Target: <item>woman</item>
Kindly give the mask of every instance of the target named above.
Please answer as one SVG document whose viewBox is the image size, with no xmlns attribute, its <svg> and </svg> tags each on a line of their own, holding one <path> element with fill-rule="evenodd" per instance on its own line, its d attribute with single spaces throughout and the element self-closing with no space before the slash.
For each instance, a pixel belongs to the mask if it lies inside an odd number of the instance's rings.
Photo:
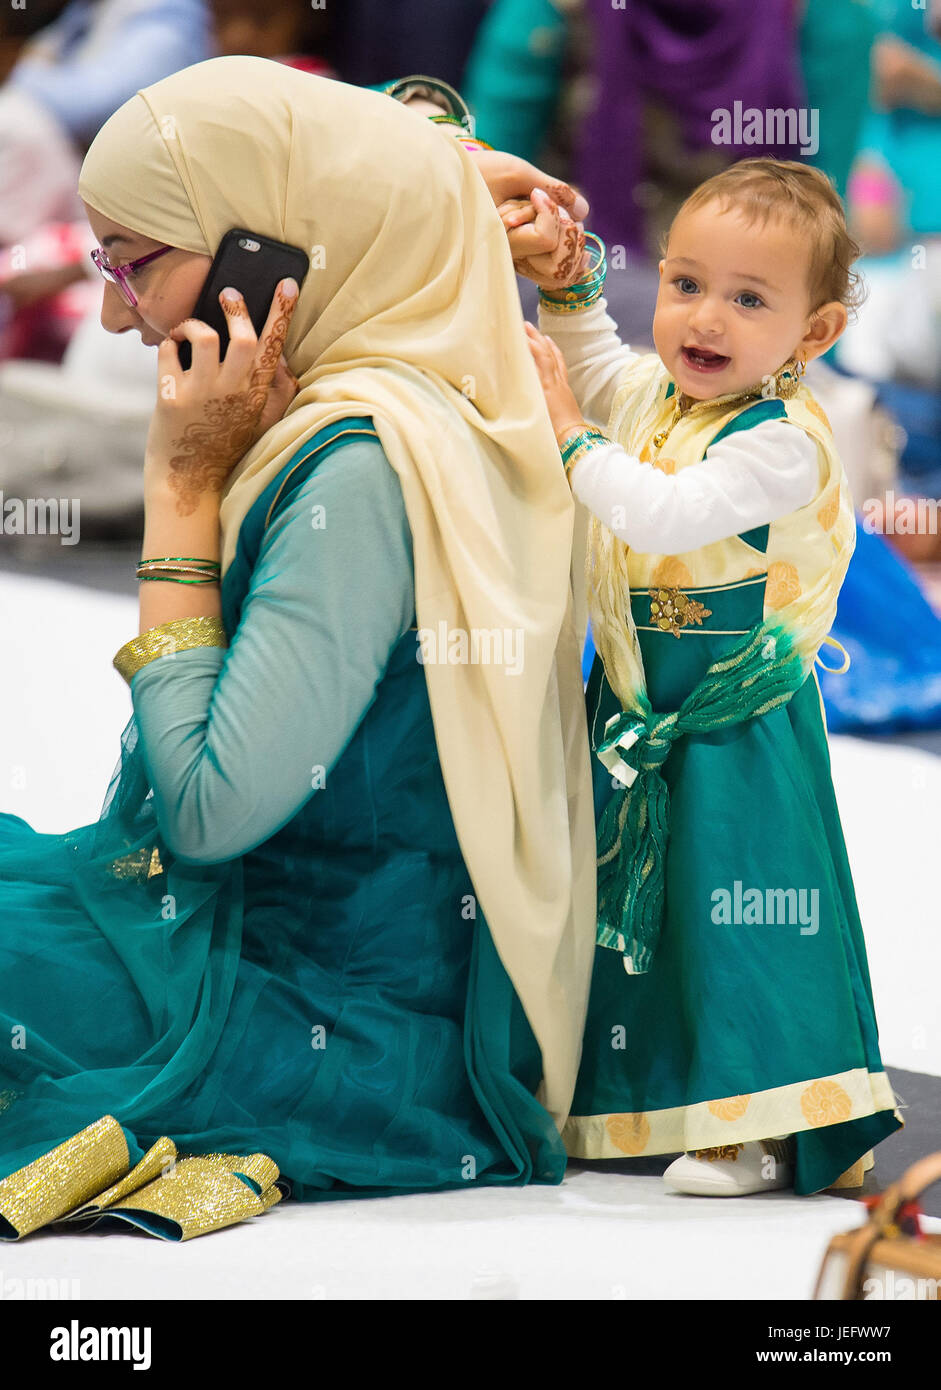
<svg viewBox="0 0 941 1390">
<path fill-rule="evenodd" d="M 183 71 L 137 94 L 103 126 L 84 162 L 79 191 L 112 267 L 151 258 L 104 292 L 103 324 L 159 345 L 160 392 L 146 451 L 143 557 L 163 579 L 141 584 L 141 633 L 116 655 L 135 707 L 100 821 L 63 836 L 39 835 L 16 816 L 0 815 L 0 1005 L 13 1046 L 0 1060 L 0 1177 L 0 1212 L 9 1238 L 49 1221 L 115 1179 L 165 1135 L 188 1151 L 270 1156 L 302 1200 L 462 1187 L 469 1183 L 561 1182 L 566 1160 L 560 1136 L 574 1085 L 593 953 L 594 841 L 588 752 L 569 575 L 573 508 L 522 327 L 506 234 L 470 153 L 438 126 L 386 98 L 256 58 L 222 57 Z M 215 333 L 189 318 L 216 246 L 233 225 L 311 249 L 311 267 L 295 303 L 276 304 L 259 344 L 238 299 L 229 311 L 230 347 L 220 366 Z M 110 1115 L 66 1155 L 74 1183 L 37 1205 L 17 1170 Z M 174 1219 L 176 1239 L 206 1230 L 156 1180 L 138 1205 Z M 263 1206 L 276 1200 L 270 1167 L 258 1187 Z M 192 370 L 181 372 L 176 342 L 193 344 Z M 477 642 L 511 636 L 512 657 Z"/>
</svg>

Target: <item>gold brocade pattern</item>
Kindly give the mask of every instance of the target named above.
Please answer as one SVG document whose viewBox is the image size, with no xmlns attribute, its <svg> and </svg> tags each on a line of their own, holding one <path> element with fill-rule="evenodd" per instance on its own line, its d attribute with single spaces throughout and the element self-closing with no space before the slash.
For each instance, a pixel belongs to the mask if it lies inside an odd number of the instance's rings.
<svg viewBox="0 0 941 1390">
<path fill-rule="evenodd" d="M 230 1157 L 223 1163 L 199 1156 L 190 1156 L 178 1161 L 170 1171 L 122 1200 L 111 1204 L 103 1214 L 119 1216 L 133 1224 L 167 1239 L 184 1241 L 236 1223 L 261 1213 L 280 1199 L 282 1193 L 271 1183 L 265 1188 L 267 1199 L 264 1203 L 250 1186 L 236 1175 L 252 1168 L 252 1159 L 262 1159 L 276 1177 L 278 1168 L 262 1154 L 243 1159 Z"/>
<path fill-rule="evenodd" d="M 152 850 L 142 849 L 113 861 L 109 866 L 109 870 L 114 877 L 124 879 L 145 880 L 163 873 L 164 869 L 156 845 Z"/>
<path fill-rule="evenodd" d="M 608 1116 L 606 1126 L 611 1142 L 620 1150 L 628 1155 L 635 1156 L 643 1152 L 649 1140 L 650 1134 L 650 1125 L 646 1115 L 642 1113 L 635 1114 L 620 1114 Z"/>
<path fill-rule="evenodd" d="M 831 1080 L 823 1079 L 815 1082 L 804 1091 L 800 1099 L 801 1108 L 810 1125 L 815 1127 L 840 1123 L 849 1119 L 853 1108 L 851 1098 L 844 1088 Z"/>
<path fill-rule="evenodd" d="M 747 1096 L 735 1096 L 636 1113 L 570 1114 L 563 1129 L 563 1142 L 570 1157 L 581 1159 L 619 1158 L 624 1154 L 665 1154 L 751 1141 L 766 1142 L 769 1135 L 792 1134 L 865 1117 L 887 1109 L 904 1125 L 886 1072 L 870 1073 L 863 1067 L 829 1077 L 791 1083 Z"/>
<path fill-rule="evenodd" d="M 161 1136 L 129 1173 L 127 1145 L 122 1128 L 114 1116 L 105 1116 L 61 1145 L 0 1182 L 0 1239 L 15 1240 L 46 1225 L 65 1230 L 86 1230 L 104 1218 L 115 1218 L 167 1240 L 184 1241 L 260 1214 L 281 1200 L 278 1166 L 265 1154 L 235 1155 L 217 1153 L 179 1156 L 173 1140 Z M 239 1174 L 256 1184 L 257 1190 Z"/>
<path fill-rule="evenodd" d="M 834 494 L 817 512 L 817 518 L 819 523 L 824 530 L 832 530 L 838 518 L 840 500 L 838 494 Z"/>
<path fill-rule="evenodd" d="M 110 1116 L 105 1116 L 79 1133 L 0 1182 L 0 1238 L 17 1239 L 47 1224 L 108 1186 L 127 1167 L 129 1158 L 126 1140 L 120 1125 Z"/>
<path fill-rule="evenodd" d="M 779 609 L 799 597 L 802 592 L 796 567 L 788 562 L 777 561 L 769 564 L 767 573 L 768 577 L 765 592 L 765 603 L 769 609 Z"/>
<path fill-rule="evenodd" d="M 229 643 L 221 617 L 199 616 L 173 620 L 150 629 L 122 645 L 112 661 L 114 666 L 129 685 L 138 670 L 160 657 L 170 655 L 178 651 L 204 646 L 226 647 Z"/>
<path fill-rule="evenodd" d="M 666 556 L 659 563 L 651 576 L 652 583 L 657 586 L 682 588 L 693 584 L 693 575 L 687 566 L 675 556 Z"/>
<path fill-rule="evenodd" d="M 825 427 L 832 435 L 832 426 L 824 410 L 812 396 L 809 396 L 806 402 L 807 408 Z"/>
<path fill-rule="evenodd" d="M 751 1099 L 751 1095 L 741 1095 L 707 1103 L 709 1111 L 719 1119 L 731 1122 L 741 1118 L 745 1113 Z"/>
<path fill-rule="evenodd" d="M 744 1144 L 734 1144 L 694 1150 L 694 1156 L 698 1159 L 705 1159 L 709 1161 L 724 1160 L 737 1161 L 740 1152 L 744 1151 Z"/>
<path fill-rule="evenodd" d="M 99 1194 L 91 1201 L 69 1213 L 63 1220 L 68 1221 L 79 1220 L 90 1214 L 97 1214 L 100 1210 L 122 1199 L 169 1168 L 176 1159 L 176 1147 L 172 1140 L 165 1136 L 159 1139 L 145 1154 L 143 1158 L 119 1181 Z"/>
</svg>

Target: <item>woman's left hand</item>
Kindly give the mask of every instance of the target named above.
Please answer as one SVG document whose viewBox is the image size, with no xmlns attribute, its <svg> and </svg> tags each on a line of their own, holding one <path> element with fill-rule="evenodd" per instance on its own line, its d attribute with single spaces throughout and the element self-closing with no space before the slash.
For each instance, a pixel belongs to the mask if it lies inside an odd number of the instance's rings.
<svg viewBox="0 0 941 1390">
<path fill-rule="evenodd" d="M 256 334 L 241 294 L 229 302 L 223 293 L 219 299 L 227 318 L 229 345 L 220 364 L 218 333 L 198 319 L 183 320 L 160 345 L 158 353 L 159 398 L 150 425 L 145 457 L 145 485 L 167 486 L 176 496 L 179 515 L 190 515 L 205 497 L 220 494 L 231 471 L 256 441 L 282 416 L 298 391 L 298 382 L 290 372 L 282 351 L 297 297 L 296 283 L 291 279 L 278 285 L 260 340 Z M 192 343 L 191 369 L 183 371 L 176 343 L 184 339 Z M 292 296 L 284 291 L 288 285 L 295 287 Z"/>
</svg>

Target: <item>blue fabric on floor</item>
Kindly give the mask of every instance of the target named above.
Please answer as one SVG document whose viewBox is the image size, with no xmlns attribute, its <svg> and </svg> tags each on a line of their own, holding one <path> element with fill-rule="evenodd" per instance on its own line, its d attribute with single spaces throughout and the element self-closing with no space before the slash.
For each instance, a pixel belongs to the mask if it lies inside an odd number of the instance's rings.
<svg viewBox="0 0 941 1390">
<path fill-rule="evenodd" d="M 881 535 L 869 534 L 857 522 L 857 543 L 839 599 L 837 614 L 831 633 L 849 652 L 852 664 L 844 675 L 829 675 L 816 666 L 825 703 L 828 728 L 831 733 L 919 730 L 941 728 L 941 621 L 930 607 L 909 570 Z M 596 651 L 589 626 L 582 662 L 583 680 L 587 683 Z M 822 659 L 829 665 L 839 664 L 839 653 L 825 646 Z"/>
</svg>

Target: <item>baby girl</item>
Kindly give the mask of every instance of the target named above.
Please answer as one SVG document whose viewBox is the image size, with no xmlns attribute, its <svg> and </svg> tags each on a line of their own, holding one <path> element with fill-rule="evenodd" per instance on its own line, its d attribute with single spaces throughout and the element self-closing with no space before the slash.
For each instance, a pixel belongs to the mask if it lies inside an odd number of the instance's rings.
<svg viewBox="0 0 941 1390">
<path fill-rule="evenodd" d="M 843 332 L 858 293 L 841 202 L 824 174 L 798 163 L 759 159 L 739 162 L 694 190 L 668 231 L 653 329 L 656 354 L 636 354 L 620 342 L 604 301 L 604 247 L 584 278 L 564 290 L 540 288 L 540 332 L 527 324 L 531 348 L 573 493 L 589 509 L 588 600 L 597 657 L 587 689 L 598 830 L 598 943 L 580 1075 L 564 1138 L 570 1155 L 583 1159 L 679 1153 L 663 1174 L 668 1187 L 684 1193 L 735 1196 L 791 1185 L 798 1194 L 860 1183 L 873 1145 L 902 1125 L 880 1055 L 864 942 L 831 779 L 823 709 L 813 670 L 856 539 L 852 504 L 826 416 L 802 381 L 805 364 L 825 352 Z"/>
</svg>

